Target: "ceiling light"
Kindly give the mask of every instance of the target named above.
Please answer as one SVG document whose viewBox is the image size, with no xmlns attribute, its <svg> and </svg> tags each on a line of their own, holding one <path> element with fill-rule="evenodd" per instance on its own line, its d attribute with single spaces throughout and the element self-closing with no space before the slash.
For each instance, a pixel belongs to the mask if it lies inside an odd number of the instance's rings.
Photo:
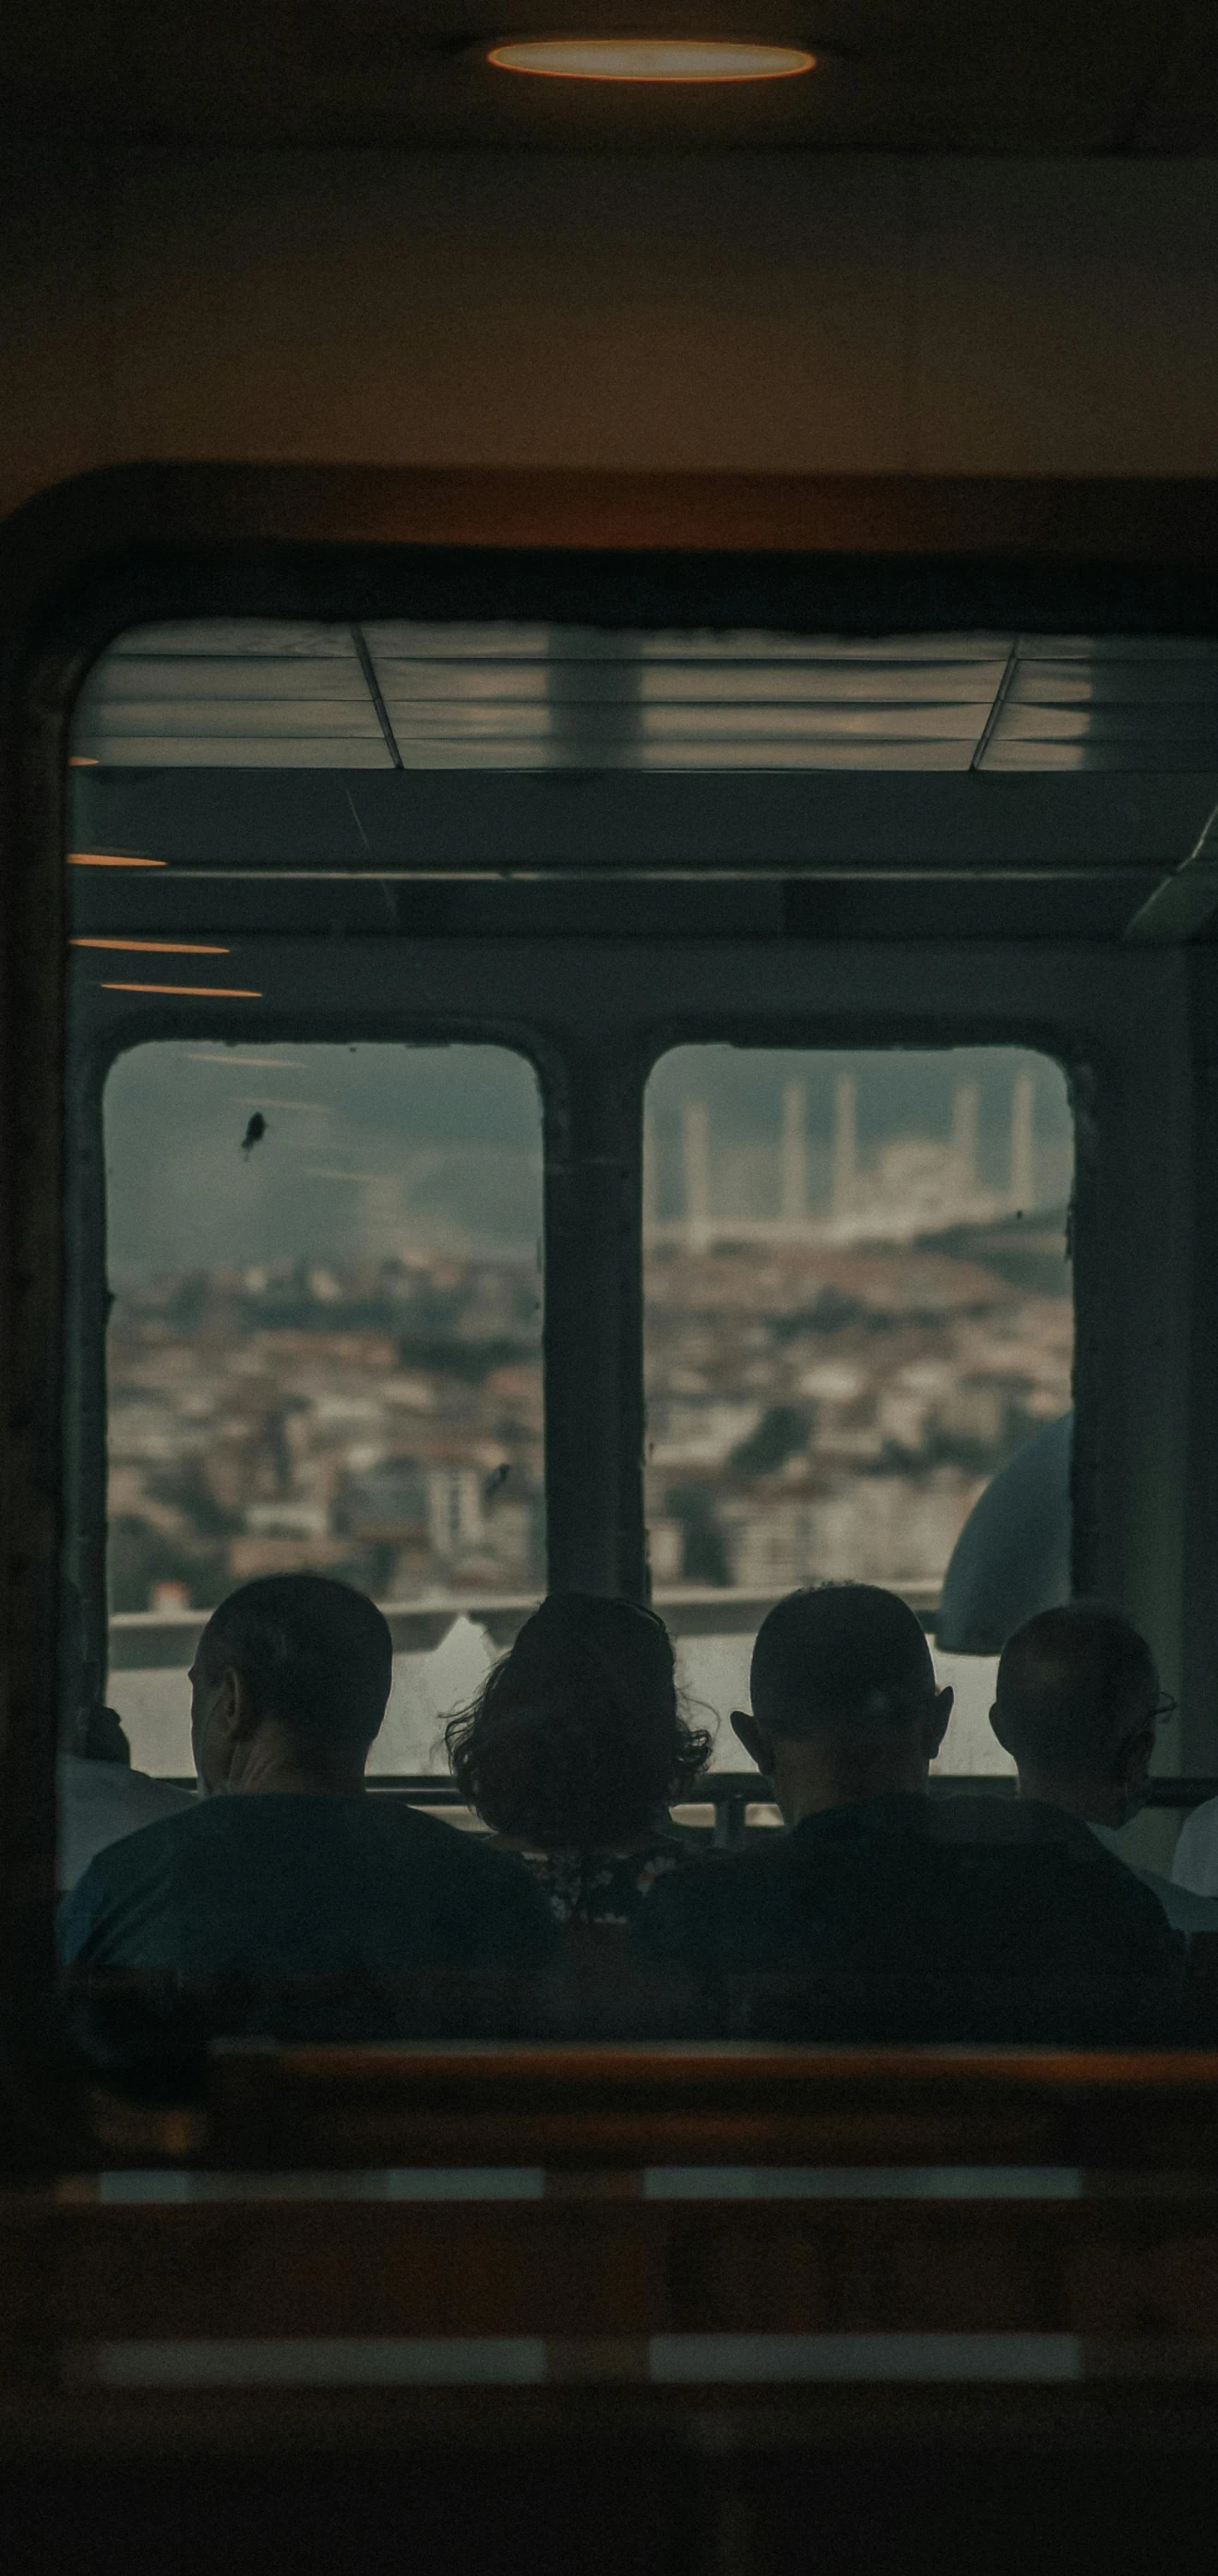
<svg viewBox="0 0 1218 2576">
<path fill-rule="evenodd" d="M 204 986 L 115 981 L 102 983 L 100 989 L 116 992 L 144 994 L 159 994 L 208 998 L 263 998 L 262 992 L 245 988 L 227 988 Z"/>
<path fill-rule="evenodd" d="M 67 865 L 83 867 L 120 868 L 161 868 L 167 865 L 165 860 L 133 854 L 72 852 L 67 854 Z"/>
<path fill-rule="evenodd" d="M 69 944 L 74 947 L 136 953 L 151 953 L 181 955 L 225 955 L 231 953 L 227 947 L 207 944 L 183 943 L 104 936 L 82 936 L 73 936 Z"/>
<path fill-rule="evenodd" d="M 658 38 L 588 38 L 564 37 L 503 42 L 489 51 L 488 60 L 495 67 L 559 78 L 635 82 L 722 82 L 782 78 L 809 71 L 815 66 L 816 56 L 796 47 L 735 41 Z"/>
</svg>

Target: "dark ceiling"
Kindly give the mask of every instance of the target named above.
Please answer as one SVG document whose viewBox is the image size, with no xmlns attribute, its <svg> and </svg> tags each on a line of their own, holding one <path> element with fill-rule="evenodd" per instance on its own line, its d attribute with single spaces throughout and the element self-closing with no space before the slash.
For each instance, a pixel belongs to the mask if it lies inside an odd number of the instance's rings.
<svg viewBox="0 0 1218 2576">
<path fill-rule="evenodd" d="M 648 15 L 635 0 L 569 0 L 560 11 L 528 13 L 514 0 L 497 17 L 472 0 L 200 0 L 170 9 L 155 0 L 15 0 L 0 18 L 0 126 L 10 134 L 144 143 L 400 145 L 504 149 L 729 148 L 902 153 L 1031 154 L 1207 153 L 1218 149 L 1218 0 L 710 0 L 664 0 Z M 491 70 L 484 59 L 488 42 L 515 33 L 640 31 L 760 37 L 824 47 L 817 71 L 796 80 L 676 90 L 559 82 Z"/>
</svg>

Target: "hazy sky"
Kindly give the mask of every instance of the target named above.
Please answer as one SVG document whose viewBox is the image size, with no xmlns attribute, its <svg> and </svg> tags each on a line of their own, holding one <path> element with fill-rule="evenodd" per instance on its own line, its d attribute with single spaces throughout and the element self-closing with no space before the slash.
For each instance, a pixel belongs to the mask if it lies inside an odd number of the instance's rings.
<svg viewBox="0 0 1218 2576">
<path fill-rule="evenodd" d="M 117 1283 L 166 1270 L 310 1257 L 333 1260 L 385 1254 L 403 1244 L 531 1251 L 541 1235 L 541 1116 L 534 1074 L 525 1061 L 498 1047 L 291 1044 L 226 1047 L 195 1040 L 144 1045 L 118 1059 L 105 1098 L 110 1275 Z M 862 1148 L 897 1134 L 947 1135 L 955 1086 L 965 1078 L 979 1083 L 981 1177 L 999 1182 L 1006 1176 L 1012 1080 L 1021 1066 L 1035 1069 L 1037 1139 L 1041 1168 L 1052 1177 L 1067 1171 L 1071 1130 L 1064 1078 L 1050 1060 L 1015 1049 L 810 1053 L 703 1046 L 677 1050 L 655 1071 L 650 1096 L 665 1201 L 678 1189 L 679 1105 L 694 1096 L 707 1102 L 713 1143 L 774 1153 L 784 1085 L 797 1078 L 805 1087 L 813 1200 L 827 1166 L 834 1079 L 844 1069 L 857 1074 Z M 265 1135 L 244 1155 L 241 1141 L 255 1113 L 266 1120 Z"/>
<path fill-rule="evenodd" d="M 194 1041 L 144 1045 L 120 1058 L 108 1079 L 105 1101 L 110 1276 L 117 1281 L 169 1269 L 307 1257 L 335 1260 L 387 1253 L 403 1240 L 455 1249 L 483 1242 L 528 1251 L 541 1231 L 540 1114 L 533 1070 L 520 1058 L 498 1047 L 276 1044 L 223 1048 Z M 267 1131 L 247 1154 L 241 1144 L 253 1115 L 264 1117 Z"/>
</svg>

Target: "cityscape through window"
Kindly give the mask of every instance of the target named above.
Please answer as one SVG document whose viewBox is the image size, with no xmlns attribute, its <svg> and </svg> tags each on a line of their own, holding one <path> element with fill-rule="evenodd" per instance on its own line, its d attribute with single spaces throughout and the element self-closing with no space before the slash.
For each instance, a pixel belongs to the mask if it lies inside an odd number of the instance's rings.
<svg viewBox="0 0 1218 2576">
<path fill-rule="evenodd" d="M 749 1644 L 766 1604 L 798 1584 L 838 1577 L 875 1581 L 901 1592 L 932 1626 L 943 1575 L 972 1504 L 1024 1441 L 1070 1411 L 1074 1319 L 1066 1238 L 1074 1149 L 1066 1080 L 1053 1062 L 1023 1049 L 803 1053 L 712 1045 L 677 1049 L 659 1063 L 648 1089 L 645 1164 L 647 1495 L 653 1594 L 681 1631 L 686 1688 L 718 1717 L 717 1762 L 732 1769 L 741 1759 L 725 1719 L 732 1705 L 747 1706 Z M 959 1700 L 939 1766 L 947 1772 L 1008 1769 L 986 1723 L 993 1667 L 980 1659 L 940 1658 Z"/>
<path fill-rule="evenodd" d="M 104 1093 L 110 1317 L 108 1341 L 110 1700 L 124 1721 L 137 1766 L 172 1775 L 191 1771 L 185 1672 L 203 1616 L 239 1582 L 264 1573 L 315 1569 L 345 1578 L 405 1614 L 393 1698 L 373 1767 L 404 1772 L 436 1767 L 438 1715 L 475 1687 L 496 1648 L 482 1616 L 494 1604 L 510 1627 L 545 1587 L 541 1343 L 541 1149 L 537 1085 L 525 1061 L 495 1046 L 278 1044 L 241 1047 L 186 1040 L 137 1047 L 117 1060 Z"/>
</svg>

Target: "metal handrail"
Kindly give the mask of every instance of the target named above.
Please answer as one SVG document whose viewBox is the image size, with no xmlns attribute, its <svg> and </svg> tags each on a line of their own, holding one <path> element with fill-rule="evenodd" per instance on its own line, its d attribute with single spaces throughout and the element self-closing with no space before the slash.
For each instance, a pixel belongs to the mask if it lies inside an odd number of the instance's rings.
<svg viewBox="0 0 1218 2576">
<path fill-rule="evenodd" d="M 723 1770 L 706 1775 L 683 1805 L 714 1808 L 711 1828 L 682 1826 L 682 1830 L 709 1838 L 717 1850 L 737 1850 L 750 1832 L 747 1813 L 750 1806 L 773 1804 L 772 1784 L 760 1773 Z M 398 1796 L 419 1807 L 462 1808 L 468 1804 L 453 1779 L 433 1774 L 375 1773 L 367 1775 L 366 1788 L 381 1796 Z M 1146 1805 L 1151 1808 L 1190 1810 L 1218 1795 L 1218 1777 L 1157 1776 L 1146 1783 Z M 935 1774 L 929 1781 L 930 1795 L 937 1800 L 960 1793 L 1010 1799 L 1018 1793 L 1015 1776 L 999 1774 Z M 197 1784 L 193 1776 L 177 1775 L 167 1779 L 167 1785 L 193 1790 Z"/>
<path fill-rule="evenodd" d="M 434 1774 L 368 1773 L 365 1786 L 372 1791 L 405 1795 L 419 1805 L 461 1806 L 467 1803 L 453 1779 Z M 741 1798 L 747 1804 L 772 1803 L 773 1793 L 769 1781 L 758 1773 L 718 1770 L 706 1776 L 683 1804 L 719 1806 Z M 1218 1777 L 1174 1775 L 1153 1776 L 1146 1784 L 1146 1806 L 1156 1808 L 1191 1808 L 1218 1796 Z M 1014 1797 L 1017 1786 L 1014 1774 L 932 1774 L 929 1784 L 931 1797 L 959 1794 Z M 198 1785 L 194 1775 L 158 1775 L 169 1786 L 192 1790 Z"/>
</svg>

